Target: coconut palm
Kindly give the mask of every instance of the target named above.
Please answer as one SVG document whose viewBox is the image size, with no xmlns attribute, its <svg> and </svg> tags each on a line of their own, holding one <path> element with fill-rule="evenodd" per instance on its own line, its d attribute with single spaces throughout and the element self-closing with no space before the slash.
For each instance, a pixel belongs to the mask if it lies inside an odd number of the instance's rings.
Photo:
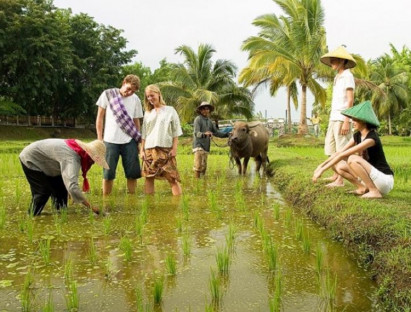
<svg viewBox="0 0 411 312">
<path fill-rule="evenodd" d="M 184 58 L 184 63 L 180 64 L 172 64 L 171 71 L 171 81 L 159 83 L 167 102 L 174 103 L 183 122 L 191 122 L 195 114 L 195 109 L 203 100 L 215 106 L 215 110 L 212 116 L 215 119 L 226 117 L 235 114 L 240 114 L 248 118 L 252 117 L 253 105 L 251 94 L 246 88 L 237 86 L 235 82 L 236 67 L 231 61 L 218 59 L 214 64 L 211 59 L 213 55 L 216 51 L 209 44 L 200 44 L 196 53 L 190 46 L 182 45 L 176 49 L 176 53 L 181 54 Z"/>
<path fill-rule="evenodd" d="M 324 20 L 324 13 L 320 0 L 272 0 L 281 7 L 285 14 L 284 16 L 278 16 L 274 14 L 269 14 L 261 16 L 254 20 L 253 24 L 261 29 L 258 35 L 248 38 L 244 43 L 242 47 L 244 51 L 249 51 L 250 64 L 255 64 L 248 67 L 264 67 L 271 66 L 274 71 L 277 68 L 286 67 L 289 72 L 289 75 L 282 85 L 286 86 L 291 76 L 293 81 L 298 81 L 301 87 L 300 118 L 299 133 L 307 133 L 308 129 L 306 120 L 307 100 L 307 89 L 310 90 L 318 102 L 324 105 L 326 98 L 326 92 L 316 80 L 316 70 L 320 63 L 320 57 L 325 51 L 325 31 L 323 26 Z"/>
<path fill-rule="evenodd" d="M 396 65 L 393 60 L 389 55 L 385 54 L 372 63 L 371 79 L 379 88 L 383 92 L 374 93 L 373 100 L 374 107 L 377 109 L 377 114 L 381 117 L 387 117 L 389 134 L 392 134 L 391 117 L 395 114 L 401 113 L 401 110 L 407 108 L 408 96 L 408 81 L 409 77 L 407 71 Z"/>
<path fill-rule="evenodd" d="M 296 110 L 298 107 L 298 92 L 296 83 L 294 79 L 290 77 L 289 72 L 285 66 L 275 67 L 275 62 L 266 67 L 255 66 L 253 62 L 249 62 L 252 67 L 247 67 L 242 70 L 239 77 L 239 82 L 245 85 L 245 87 L 254 86 L 252 93 L 255 94 L 263 87 L 269 86 L 270 95 L 274 97 L 281 86 L 286 86 L 287 90 L 287 116 L 288 132 L 291 132 L 292 123 L 291 118 L 291 99 L 293 102 Z"/>
</svg>

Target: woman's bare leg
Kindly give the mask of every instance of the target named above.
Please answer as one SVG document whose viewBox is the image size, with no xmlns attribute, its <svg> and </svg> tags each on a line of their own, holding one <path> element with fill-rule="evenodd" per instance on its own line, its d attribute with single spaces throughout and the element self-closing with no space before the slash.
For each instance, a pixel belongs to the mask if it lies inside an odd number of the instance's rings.
<svg viewBox="0 0 411 312">
<path fill-rule="evenodd" d="M 348 160 L 348 165 L 355 176 L 359 177 L 365 185 L 365 186 L 369 191 L 361 197 L 365 198 L 381 198 L 382 195 L 373 182 L 370 177 L 370 174 L 372 166 L 364 159 L 357 155 L 351 155 Z"/>
<path fill-rule="evenodd" d="M 180 183 L 177 181 L 173 181 L 175 182 L 169 182 L 171 186 L 172 193 L 174 196 L 181 195 L 182 193 L 182 189 Z"/>
<path fill-rule="evenodd" d="M 145 180 L 145 194 L 153 194 L 154 192 L 154 178 L 150 178 L 146 177 Z"/>
</svg>

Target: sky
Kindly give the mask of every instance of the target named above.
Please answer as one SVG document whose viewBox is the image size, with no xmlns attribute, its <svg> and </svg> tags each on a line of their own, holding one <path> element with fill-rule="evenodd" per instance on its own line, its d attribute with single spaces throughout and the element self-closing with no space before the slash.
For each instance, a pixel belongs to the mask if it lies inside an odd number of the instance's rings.
<svg viewBox="0 0 411 312">
<path fill-rule="evenodd" d="M 181 45 L 187 45 L 196 50 L 199 44 L 211 44 L 216 51 L 213 60 L 227 59 L 236 64 L 238 71 L 247 66 L 247 53 L 241 50 L 241 45 L 247 38 L 258 34 L 259 29 L 251 24 L 253 20 L 263 14 L 283 15 L 282 10 L 271 0 L 118 0 L 114 1 L 102 0 L 54 0 L 54 6 L 61 8 L 71 8 L 74 14 L 85 13 L 94 18 L 96 22 L 123 30 L 122 36 L 128 40 L 127 49 L 134 49 L 139 52 L 133 61 L 138 61 L 154 70 L 159 67 L 160 60 L 166 58 L 168 62 L 183 62 L 182 56 L 175 54 L 175 49 Z M 400 51 L 404 45 L 411 49 L 411 20 L 410 16 L 411 4 L 408 0 L 322 0 L 325 16 L 325 27 L 327 35 L 327 42 L 330 52 L 343 43 L 349 52 L 361 55 L 366 60 L 373 59 L 390 52 L 390 42 Z M 261 90 L 255 98 L 255 113 L 261 112 L 262 116 L 270 118 L 280 118 L 285 116 L 286 98 L 284 90 L 280 90 L 275 97 L 270 97 L 267 90 Z M 307 102 L 307 114 L 310 115 L 313 98 L 309 96 Z M 298 121 L 299 112 L 292 109 L 292 119 Z"/>
</svg>

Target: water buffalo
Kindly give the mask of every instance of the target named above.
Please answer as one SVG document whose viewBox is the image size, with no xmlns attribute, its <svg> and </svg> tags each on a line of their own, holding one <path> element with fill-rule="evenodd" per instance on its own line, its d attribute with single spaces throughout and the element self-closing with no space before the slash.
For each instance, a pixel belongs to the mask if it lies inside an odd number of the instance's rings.
<svg viewBox="0 0 411 312">
<path fill-rule="evenodd" d="M 233 132 L 229 139 L 229 144 L 231 152 L 231 157 L 234 158 L 238 168 L 238 173 L 245 175 L 250 157 L 254 158 L 256 162 L 256 172 L 259 172 L 261 165 L 263 166 L 263 172 L 266 173 L 266 165 L 268 161 L 267 154 L 269 139 L 269 135 L 268 131 L 261 122 L 244 122 L 238 121 L 234 123 Z M 243 164 L 241 164 L 241 158 L 244 158 Z"/>
</svg>

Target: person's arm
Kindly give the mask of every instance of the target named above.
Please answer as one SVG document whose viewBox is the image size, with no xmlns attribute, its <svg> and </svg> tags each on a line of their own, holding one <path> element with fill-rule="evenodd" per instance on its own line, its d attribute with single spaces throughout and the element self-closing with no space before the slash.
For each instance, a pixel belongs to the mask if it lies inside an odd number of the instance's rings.
<svg viewBox="0 0 411 312">
<path fill-rule="evenodd" d="M 141 132 L 140 127 L 140 122 L 139 118 L 134 118 L 133 121 L 138 131 Z"/>
<path fill-rule="evenodd" d="M 175 157 L 177 155 L 178 139 L 178 135 L 177 137 L 173 137 L 173 141 L 172 148 L 170 152 L 170 156 Z"/>
<path fill-rule="evenodd" d="M 354 100 L 354 91 L 352 88 L 348 88 L 347 90 L 346 88 L 347 104 L 347 109 L 351 108 L 353 106 Z M 343 124 L 341 128 L 341 135 L 345 135 L 349 132 L 350 128 L 350 118 L 345 116 Z"/>
<path fill-rule="evenodd" d="M 141 139 L 140 150 L 140 158 L 143 159 L 145 158 L 145 151 L 144 153 L 145 145 L 145 139 Z"/>
<path fill-rule="evenodd" d="M 106 111 L 107 110 L 99 106 L 96 120 L 96 125 L 97 139 L 99 140 L 103 140 L 103 130 L 104 118 Z"/>
<path fill-rule="evenodd" d="M 78 183 L 78 177 L 79 179 L 78 173 L 80 168 L 80 164 L 74 164 L 68 159 L 61 163 L 61 173 L 63 181 L 67 190 L 74 202 L 82 203 L 85 206 L 90 209 L 97 214 L 100 212 L 98 207 L 92 207 L 91 205 L 81 190 Z"/>
<path fill-rule="evenodd" d="M 375 145 L 375 141 L 372 139 L 367 139 L 359 144 L 346 148 L 350 143 L 354 142 L 352 138 L 347 144 L 342 151 L 338 152 L 333 155 L 327 160 L 319 166 L 317 168 L 314 173 L 312 179 L 315 183 L 320 176 L 327 170 L 332 167 L 340 161 L 347 158 L 349 156 L 358 153 Z"/>
</svg>

